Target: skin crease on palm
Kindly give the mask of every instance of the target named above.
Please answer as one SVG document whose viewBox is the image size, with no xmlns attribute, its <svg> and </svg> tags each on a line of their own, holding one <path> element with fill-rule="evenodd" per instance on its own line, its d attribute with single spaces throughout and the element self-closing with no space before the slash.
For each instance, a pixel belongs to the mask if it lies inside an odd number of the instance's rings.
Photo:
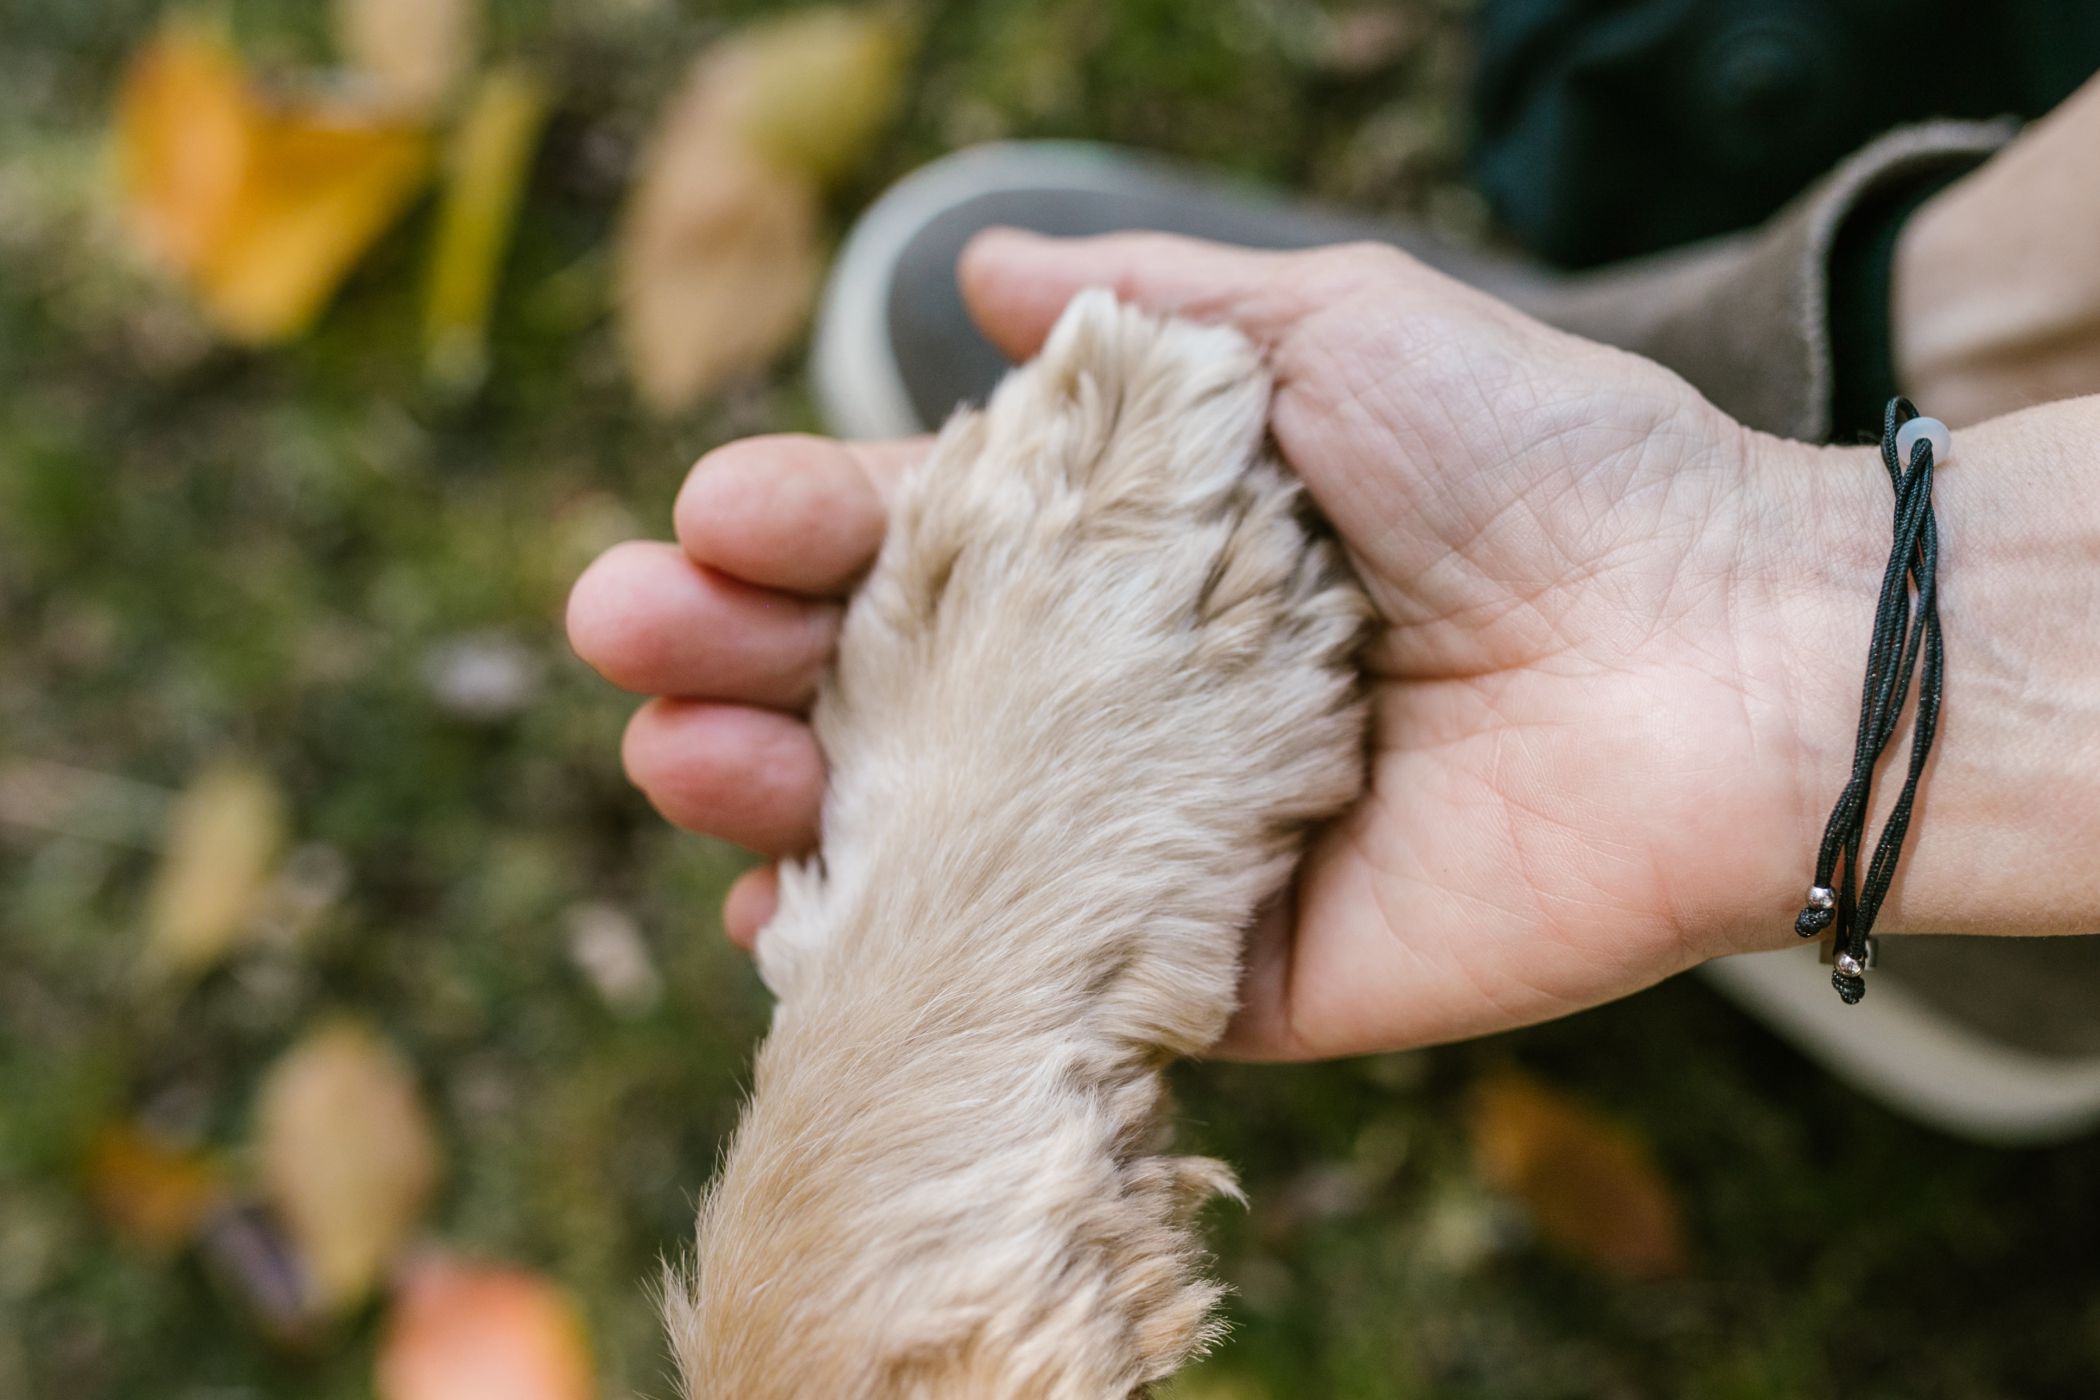
<svg viewBox="0 0 2100 1400">
<path fill-rule="evenodd" d="M 1653 363 L 1559 333 L 1381 247 L 1260 254 L 1149 234 L 1066 241 L 998 231 L 973 243 L 960 272 L 970 306 L 992 339 L 1017 358 L 1031 351 L 1074 291 L 1099 284 L 1157 310 L 1232 321 L 1266 347 L 1278 377 L 1271 424 L 1280 450 L 1340 533 L 1384 620 L 1365 656 L 1377 693 L 1369 794 L 1308 855 L 1291 901 L 1254 931 L 1242 1012 L 1219 1053 L 1248 1058 L 1320 1057 L 1439 1041 L 1541 1020 L 1620 996 L 1715 955 L 1786 943 L 1833 784 L 1826 747 L 1803 742 L 1805 730 L 1849 744 L 1864 640 L 1886 537 L 1886 480 L 1864 468 L 1818 484 L 1796 447 L 1746 431 Z M 799 711 L 808 704 L 854 578 L 872 559 L 884 527 L 884 493 L 921 448 L 778 436 L 728 444 L 696 465 L 675 507 L 678 543 L 621 545 L 578 581 L 568 620 L 576 650 L 618 685 L 649 695 L 623 745 L 629 775 L 671 821 L 779 856 L 814 844 L 823 764 Z M 748 947 L 772 910 L 769 868 L 748 874 L 728 895 L 725 924 Z M 1820 549 L 1801 521 L 1835 521 L 1830 537 L 1869 541 L 1860 551 Z"/>
</svg>

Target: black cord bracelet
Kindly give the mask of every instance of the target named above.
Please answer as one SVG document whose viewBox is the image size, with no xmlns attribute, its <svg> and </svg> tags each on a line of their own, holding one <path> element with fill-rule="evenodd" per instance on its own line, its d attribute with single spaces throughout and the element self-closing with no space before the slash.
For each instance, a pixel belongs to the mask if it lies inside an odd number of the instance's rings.
<svg viewBox="0 0 2100 1400">
<path fill-rule="evenodd" d="M 1866 669 L 1851 776 L 1833 808 L 1818 850 L 1814 882 L 1793 927 L 1803 938 L 1825 936 L 1835 953 L 1832 984 L 1846 1004 L 1856 1004 L 1865 994 L 1864 975 L 1873 962 L 1872 927 L 1890 888 L 1912 816 L 1919 783 L 1936 733 L 1942 703 L 1944 661 L 1936 592 L 1938 536 L 1931 500 L 1933 472 L 1950 454 L 1950 436 L 1943 422 L 1920 416 L 1908 399 L 1891 398 L 1885 412 L 1880 454 L 1895 491 L 1893 541 L 1877 604 Z M 1875 767 L 1894 733 L 1914 674 L 1920 674 L 1911 749 L 1905 782 L 1861 878 L 1859 865 Z"/>
</svg>

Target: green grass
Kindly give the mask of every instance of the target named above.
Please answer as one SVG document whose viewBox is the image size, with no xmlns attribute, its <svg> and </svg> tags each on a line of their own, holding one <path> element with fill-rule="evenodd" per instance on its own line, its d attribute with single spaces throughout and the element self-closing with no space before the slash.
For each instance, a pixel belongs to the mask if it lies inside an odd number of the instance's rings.
<svg viewBox="0 0 2100 1400">
<path fill-rule="evenodd" d="M 0 763 L 56 761 L 170 787 L 227 750 L 262 762 L 289 795 L 297 841 L 340 856 L 348 887 L 299 948 L 252 952 L 174 1001 L 135 976 L 147 853 L 82 836 L 0 825 L 0 1398 L 358 1397 L 370 1389 L 371 1315 L 307 1355 L 278 1354 L 190 1259 L 147 1256 L 110 1233 L 80 1192 L 78 1154 L 98 1125 L 133 1113 L 220 1145 L 239 1142 L 257 1075 L 319 1013 L 349 1007 L 378 1023 L 416 1064 L 450 1158 L 432 1229 L 463 1248 L 545 1269 L 581 1301 L 611 1397 L 669 1392 L 648 1292 L 727 1131 L 766 1002 L 749 968 L 718 936 L 716 904 L 740 857 L 664 828 L 619 777 L 616 743 L 628 704 L 568 657 L 558 632 L 565 586 L 596 549 L 630 532 L 660 532 L 685 463 L 746 431 L 816 426 L 795 364 L 677 421 L 636 413 L 605 322 L 607 247 L 625 165 L 688 51 L 757 4 L 683 8 L 663 0 L 500 6 L 495 43 L 558 74 L 564 95 L 502 290 L 490 387 L 470 404 L 433 398 L 418 378 L 415 296 L 427 209 L 377 250 L 316 336 L 264 356 L 212 347 L 174 297 L 127 272 L 101 212 L 101 129 L 122 57 L 151 28 L 152 4 L 23 0 L 0 43 Z M 1953 1144 L 1860 1102 L 1689 980 L 1568 1022 L 1480 1044 L 1319 1068 L 1191 1067 L 1179 1079 L 1192 1140 L 1240 1165 L 1253 1206 L 1211 1211 L 1236 1336 L 1187 1386 L 1204 1396 L 1948 1400 L 2100 1394 L 2100 1144 L 2012 1154 Z M 1466 223 L 1455 158 L 1456 10 L 1423 2 L 1424 35 L 1393 64 L 1355 78 L 1322 67 L 1310 13 L 1280 0 L 988 0 L 934 7 L 906 112 L 838 201 L 841 220 L 889 179 L 962 140 L 1072 134 L 1142 143 L 1290 186 Z M 1696 1258 L 1688 1279 L 1630 1285 L 1549 1253 L 1473 1173 L 1460 1126 L 1468 1085 L 1506 1061 L 1608 1109 L 1650 1140 L 1686 1205 Z M 500 723 L 461 720 L 434 703 L 422 673 L 430 649 L 467 634 L 509 638 L 538 666 L 533 702 Z M 618 1015 L 590 988 L 565 951 L 570 911 L 607 900 L 636 919 L 664 977 L 655 1009 Z M 323 47 L 322 6 L 244 0 L 231 8 L 252 52 L 312 60 Z"/>
</svg>

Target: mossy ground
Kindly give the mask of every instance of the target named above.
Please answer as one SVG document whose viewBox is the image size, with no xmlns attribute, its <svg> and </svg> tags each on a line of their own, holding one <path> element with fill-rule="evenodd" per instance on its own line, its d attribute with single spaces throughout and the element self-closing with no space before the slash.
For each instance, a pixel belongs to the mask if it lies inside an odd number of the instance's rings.
<svg viewBox="0 0 2100 1400">
<path fill-rule="evenodd" d="M 441 1124 L 450 1166 L 433 1228 L 461 1247 L 544 1269 L 581 1301 L 611 1397 L 669 1393 L 650 1296 L 659 1257 L 678 1248 L 732 1115 L 766 1002 L 746 962 L 719 938 L 716 903 L 740 856 L 665 828 L 619 777 L 616 742 L 629 704 L 568 657 L 558 626 L 565 586 L 596 549 L 629 533 L 662 533 L 683 466 L 705 448 L 747 431 L 817 427 L 794 360 L 684 418 L 656 422 L 634 410 L 606 319 L 609 236 L 634 145 L 695 46 L 763 5 L 554 0 L 495 5 L 492 46 L 540 63 L 564 92 L 505 277 L 488 388 L 465 403 L 426 390 L 417 364 L 415 299 L 427 209 L 377 250 L 314 336 L 267 355 L 215 348 L 172 295 L 140 280 L 105 230 L 103 129 L 120 63 L 157 19 L 146 0 L 16 0 L 0 40 L 0 764 L 55 761 L 173 788 L 210 756 L 236 750 L 265 765 L 290 798 L 296 839 L 340 856 L 348 890 L 298 948 L 251 954 L 177 1001 L 145 992 L 135 972 L 148 853 L 82 836 L 0 826 L 0 1398 L 106 1400 L 367 1395 L 372 1317 L 307 1356 L 277 1354 L 189 1259 L 150 1257 L 111 1234 L 82 1197 L 78 1154 L 97 1125 L 140 1110 L 211 1141 L 237 1142 L 260 1070 L 317 1013 L 354 1008 L 407 1050 Z M 1976 1400 L 2100 1394 L 2100 1144 L 2010 1153 L 1950 1143 L 1858 1100 L 1690 979 L 1561 1024 L 1461 1047 L 1313 1068 L 1192 1067 L 1180 1079 L 1192 1139 L 1240 1165 L 1253 1205 L 1210 1216 L 1233 1300 L 1234 1341 L 1186 1383 L 1189 1396 Z M 1414 213 L 1471 236 L 1480 219 L 1458 176 L 1462 14 L 1417 0 L 1393 54 L 1358 73 L 1317 12 L 1279 0 L 951 0 L 931 5 L 904 115 L 837 201 L 840 221 L 888 180 L 955 144 L 997 136 L 1078 135 L 1137 143 L 1331 198 Z M 1507 1061 L 1614 1113 L 1652 1143 L 1688 1214 L 1696 1259 L 1688 1279 L 1629 1284 L 1545 1250 L 1475 1176 L 1461 1129 L 1468 1085 Z M 500 723 L 463 720 L 435 703 L 425 674 L 432 651 L 461 636 L 502 638 L 537 680 L 529 705 Z M 664 979 L 653 1010 L 612 1011 L 569 956 L 572 911 L 608 901 L 636 919 Z M 295 62 L 323 54 L 326 7 L 295 0 L 236 0 L 229 9 L 251 54 Z"/>
</svg>

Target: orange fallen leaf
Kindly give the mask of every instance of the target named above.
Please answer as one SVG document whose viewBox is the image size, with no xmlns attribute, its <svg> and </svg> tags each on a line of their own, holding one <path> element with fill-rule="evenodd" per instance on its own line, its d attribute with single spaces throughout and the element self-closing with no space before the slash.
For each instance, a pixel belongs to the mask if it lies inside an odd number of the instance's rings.
<svg viewBox="0 0 2100 1400">
<path fill-rule="evenodd" d="M 1481 1082 L 1473 1093 L 1467 1124 L 1473 1153 L 1481 1177 L 1525 1204 L 1541 1237 L 1565 1252 L 1622 1277 L 1645 1279 L 1679 1275 L 1689 1266 L 1686 1234 L 1677 1198 L 1645 1143 L 1625 1127 L 1515 1071 L 1502 1071 Z"/>
<path fill-rule="evenodd" d="M 225 1179 L 216 1164 L 203 1153 L 177 1145 L 135 1124 L 111 1124 L 98 1132 L 90 1146 L 84 1171 L 87 1188 L 99 1211 L 121 1235 L 153 1251 L 170 1250 L 186 1242 L 225 1193 Z"/>
<path fill-rule="evenodd" d="M 381 1340 L 376 1365 L 377 1400 L 590 1400 L 597 1392 L 586 1333 L 578 1314 L 563 1293 L 538 1276 L 522 1270 L 437 1256 L 415 1262 L 403 1278 Z"/>
<path fill-rule="evenodd" d="M 162 855 L 147 901 L 147 960 L 156 970 L 188 976 L 202 973 L 222 958 L 241 936 L 262 895 L 283 845 L 287 823 L 282 798 L 268 774 L 244 760 L 225 760 L 206 767 L 190 783 L 168 813 Z"/>
<path fill-rule="evenodd" d="M 797 336 L 806 321 L 822 272 L 817 209 L 822 186 L 856 159 L 892 108 L 901 79 L 903 46 L 893 25 L 860 11 L 817 10 L 752 26 L 706 51 L 661 119 L 624 217 L 618 251 L 618 311 L 626 357 L 645 403 L 662 412 L 686 407 L 729 378 L 764 365 Z"/>
<path fill-rule="evenodd" d="M 430 164 L 429 134 L 390 106 L 349 96 L 276 97 L 259 90 L 225 42 L 199 30 L 174 27 L 153 41 L 135 58 L 124 80 L 117 113 L 116 140 L 122 182 L 133 223 L 146 247 L 186 281 L 210 320 L 231 338 L 258 344 L 286 339 L 309 327 L 345 275 L 423 186 Z"/>
<path fill-rule="evenodd" d="M 260 1088 L 256 1112 L 254 1150 L 259 1187 L 295 1244 L 316 1312 L 337 1316 L 363 1301 L 415 1230 L 436 1188 L 441 1164 L 436 1139 L 409 1066 L 364 1024 L 341 1019 L 312 1030 L 273 1065 Z"/>
</svg>

